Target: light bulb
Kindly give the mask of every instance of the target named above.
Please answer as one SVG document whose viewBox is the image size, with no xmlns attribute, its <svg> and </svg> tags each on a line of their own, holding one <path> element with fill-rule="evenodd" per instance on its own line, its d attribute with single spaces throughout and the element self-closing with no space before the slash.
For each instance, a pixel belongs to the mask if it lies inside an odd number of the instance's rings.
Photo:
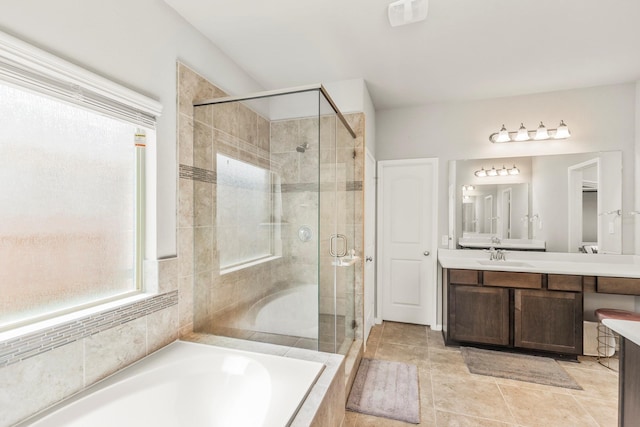
<svg viewBox="0 0 640 427">
<path fill-rule="evenodd" d="M 530 139 L 530 137 L 528 131 L 522 122 L 521 125 L 519 129 L 515 138 L 516 141 L 525 141 Z"/>
<path fill-rule="evenodd" d="M 487 175 L 487 171 L 483 168 L 480 169 L 482 170 L 478 170 L 473 174 L 478 177 L 486 177 Z"/>
<path fill-rule="evenodd" d="M 504 124 L 503 124 L 501 129 L 500 130 L 496 139 L 496 142 L 507 142 L 511 141 L 511 139 L 507 130 Z"/>
<path fill-rule="evenodd" d="M 514 165 L 513 168 L 509 169 L 508 171 L 509 175 L 518 175 L 520 172 L 518 168 Z"/>
<path fill-rule="evenodd" d="M 564 122 L 562 119 L 556 131 L 554 138 L 557 139 L 562 139 L 570 137 L 570 132 L 567 126 Z"/>
<path fill-rule="evenodd" d="M 543 122 L 540 122 L 540 124 L 536 131 L 535 140 L 541 140 L 548 139 L 549 137 L 546 127 L 543 124 Z"/>
<path fill-rule="evenodd" d="M 498 174 L 497 170 L 493 167 L 491 168 L 493 169 L 486 171 L 487 176 L 497 176 Z"/>
<path fill-rule="evenodd" d="M 499 176 L 507 176 L 509 173 L 505 166 L 503 164 L 503 168 L 497 171 Z"/>
</svg>

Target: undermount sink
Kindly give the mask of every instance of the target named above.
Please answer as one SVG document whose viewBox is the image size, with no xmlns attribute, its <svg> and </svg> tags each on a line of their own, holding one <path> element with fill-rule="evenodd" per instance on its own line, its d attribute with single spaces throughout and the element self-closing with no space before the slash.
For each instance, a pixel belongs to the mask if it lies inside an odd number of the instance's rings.
<svg viewBox="0 0 640 427">
<path fill-rule="evenodd" d="M 533 267 L 532 265 L 525 262 L 515 261 L 493 260 L 484 260 L 480 261 L 476 261 L 481 265 L 494 266 L 517 267 Z"/>
</svg>

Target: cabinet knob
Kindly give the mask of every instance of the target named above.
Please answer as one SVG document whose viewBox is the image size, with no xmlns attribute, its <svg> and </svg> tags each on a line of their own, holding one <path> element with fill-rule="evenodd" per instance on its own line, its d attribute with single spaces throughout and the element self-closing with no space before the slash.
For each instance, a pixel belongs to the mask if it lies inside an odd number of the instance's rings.
<svg viewBox="0 0 640 427">
<path fill-rule="evenodd" d="M 366 262 L 371 262 L 373 261 L 373 257 L 371 256 L 367 256 L 365 259 Z"/>
<path fill-rule="evenodd" d="M 423 254 L 425 256 L 429 256 L 430 254 L 430 252 L 428 251 L 424 251 Z"/>
</svg>

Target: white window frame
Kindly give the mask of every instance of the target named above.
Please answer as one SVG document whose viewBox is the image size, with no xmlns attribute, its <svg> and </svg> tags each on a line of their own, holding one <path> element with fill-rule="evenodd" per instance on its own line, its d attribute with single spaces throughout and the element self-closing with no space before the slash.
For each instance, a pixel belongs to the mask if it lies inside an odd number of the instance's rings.
<svg viewBox="0 0 640 427">
<path fill-rule="evenodd" d="M 0 81 L 33 92 L 87 108 L 110 117 L 119 119 L 147 129 L 147 141 L 155 142 L 155 124 L 162 111 L 162 106 L 159 102 L 118 84 L 0 31 Z M 150 154 L 139 139 L 140 144 L 136 149 L 137 174 L 136 229 L 136 253 L 140 254 L 136 263 L 135 283 L 140 291 L 153 291 L 144 287 L 143 278 L 143 266 L 145 239 L 144 235 L 145 200 L 149 196 L 145 191 L 145 157 Z M 147 296 L 137 295 L 133 297 L 124 297 L 106 302 L 104 307 L 127 303 Z M 61 312 L 60 319 L 68 319 L 68 313 L 74 312 L 86 314 L 89 303 L 76 309 L 72 307 Z M 16 327 L 31 322 L 27 321 L 16 324 Z M 99 310 L 100 305 L 89 310 Z M 42 318 L 36 318 L 35 323 Z M 105 301 L 96 301 L 100 304 Z M 44 322 L 50 324 L 51 320 Z"/>
</svg>

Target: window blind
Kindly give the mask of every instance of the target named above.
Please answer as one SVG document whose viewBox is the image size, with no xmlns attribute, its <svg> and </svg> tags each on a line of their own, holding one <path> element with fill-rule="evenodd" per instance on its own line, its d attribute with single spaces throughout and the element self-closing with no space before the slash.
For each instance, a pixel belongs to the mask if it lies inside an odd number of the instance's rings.
<svg viewBox="0 0 640 427">
<path fill-rule="evenodd" d="M 156 119 L 161 113 L 161 104 L 154 100 L 79 67 L 0 31 L 0 79 L 8 83 L 90 109 L 99 113 L 151 129 L 155 128 Z"/>
</svg>

